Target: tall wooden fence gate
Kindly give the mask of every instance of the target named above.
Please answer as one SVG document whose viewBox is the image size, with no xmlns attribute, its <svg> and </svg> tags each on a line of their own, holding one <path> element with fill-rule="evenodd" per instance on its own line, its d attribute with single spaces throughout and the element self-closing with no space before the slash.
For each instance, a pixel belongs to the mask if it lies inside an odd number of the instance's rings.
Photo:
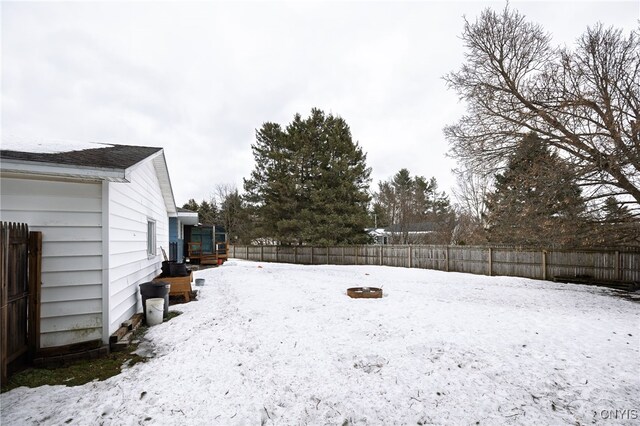
<svg viewBox="0 0 640 426">
<path fill-rule="evenodd" d="M 9 375 L 25 363 L 32 360 L 39 347 L 41 269 L 41 258 L 42 236 L 41 232 L 29 232 L 27 224 L 23 224 L 0 222 L 0 339 L 1 343 L 0 360 L 1 375 L 0 380 L 5 384 Z"/>
</svg>

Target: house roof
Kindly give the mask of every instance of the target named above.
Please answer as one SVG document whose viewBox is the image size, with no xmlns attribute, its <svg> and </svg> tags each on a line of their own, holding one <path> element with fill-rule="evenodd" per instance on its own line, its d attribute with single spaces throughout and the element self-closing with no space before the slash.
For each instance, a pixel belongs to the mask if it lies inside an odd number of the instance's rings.
<svg viewBox="0 0 640 426">
<path fill-rule="evenodd" d="M 154 154 L 162 150 L 163 148 L 122 145 L 109 145 L 101 144 L 98 147 L 89 149 L 50 153 L 17 151 L 11 150 L 0 149 L 0 158 L 3 160 L 16 160 L 43 163 L 50 163 L 64 165 L 89 167 L 96 168 L 119 169 L 126 169 L 136 164 Z"/>
<path fill-rule="evenodd" d="M 175 201 L 163 149 L 155 147 L 93 143 L 85 143 L 20 139 L 13 137 L 3 137 L 0 149 L 0 172 L 7 174 L 50 176 L 119 182 L 130 182 L 129 176 L 132 168 L 143 161 L 151 160 L 159 180 L 167 210 L 172 215 L 176 214 Z"/>
<path fill-rule="evenodd" d="M 365 228 L 365 231 L 371 235 L 374 236 L 384 236 L 385 234 L 385 229 L 383 228 Z"/>
</svg>

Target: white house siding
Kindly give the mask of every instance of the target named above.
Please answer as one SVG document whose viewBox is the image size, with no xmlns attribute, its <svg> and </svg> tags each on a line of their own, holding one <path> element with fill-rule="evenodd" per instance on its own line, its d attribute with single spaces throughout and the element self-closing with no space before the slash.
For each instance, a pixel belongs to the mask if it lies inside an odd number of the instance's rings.
<svg viewBox="0 0 640 426">
<path fill-rule="evenodd" d="M 139 284 L 149 281 L 159 273 L 162 258 L 160 248 L 163 247 L 168 253 L 168 216 L 158 179 L 152 161 L 148 160 L 135 167 L 130 176 L 130 183 L 109 183 L 109 274 L 109 334 L 113 333 L 121 323 L 142 309 L 139 297 Z M 157 255 L 149 258 L 147 254 L 147 219 L 156 220 Z"/>
<path fill-rule="evenodd" d="M 2 177 L 0 181 L 1 201 L 0 207 L 1 219 L 5 221 L 28 223 L 30 231 L 42 231 L 43 242 L 42 265 L 41 348 L 59 346 L 102 338 L 102 199 L 101 183 L 40 180 Z"/>
</svg>

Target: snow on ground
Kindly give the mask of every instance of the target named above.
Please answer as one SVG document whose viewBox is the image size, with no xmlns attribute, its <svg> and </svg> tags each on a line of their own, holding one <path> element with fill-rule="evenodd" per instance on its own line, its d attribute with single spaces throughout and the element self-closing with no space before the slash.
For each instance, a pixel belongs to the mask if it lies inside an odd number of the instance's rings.
<svg viewBox="0 0 640 426">
<path fill-rule="evenodd" d="M 33 389 L 19 388 L 2 395 L 2 424 L 109 424 L 126 425 L 149 424 L 177 425 L 410 424 L 633 424 L 640 415 L 640 311 L 636 303 L 616 297 L 607 289 L 506 277 L 491 277 L 423 270 L 366 266 L 301 266 L 229 260 L 223 267 L 196 272 L 196 277 L 207 279 L 196 302 L 171 307 L 184 314 L 148 330 L 147 337 L 155 354 L 149 362 L 133 366 L 114 378 L 77 387 L 49 386 Z M 384 286 L 384 299 L 349 299 L 345 289 L 355 286 Z"/>
</svg>

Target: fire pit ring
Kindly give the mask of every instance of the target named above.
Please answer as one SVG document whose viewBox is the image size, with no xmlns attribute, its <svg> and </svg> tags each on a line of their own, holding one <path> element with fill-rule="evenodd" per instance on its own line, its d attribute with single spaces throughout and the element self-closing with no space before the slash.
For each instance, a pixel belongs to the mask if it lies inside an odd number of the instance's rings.
<svg viewBox="0 0 640 426">
<path fill-rule="evenodd" d="M 347 288 L 347 295 L 352 298 L 382 298 L 383 294 L 382 288 L 368 287 L 356 287 L 352 288 Z"/>
</svg>

